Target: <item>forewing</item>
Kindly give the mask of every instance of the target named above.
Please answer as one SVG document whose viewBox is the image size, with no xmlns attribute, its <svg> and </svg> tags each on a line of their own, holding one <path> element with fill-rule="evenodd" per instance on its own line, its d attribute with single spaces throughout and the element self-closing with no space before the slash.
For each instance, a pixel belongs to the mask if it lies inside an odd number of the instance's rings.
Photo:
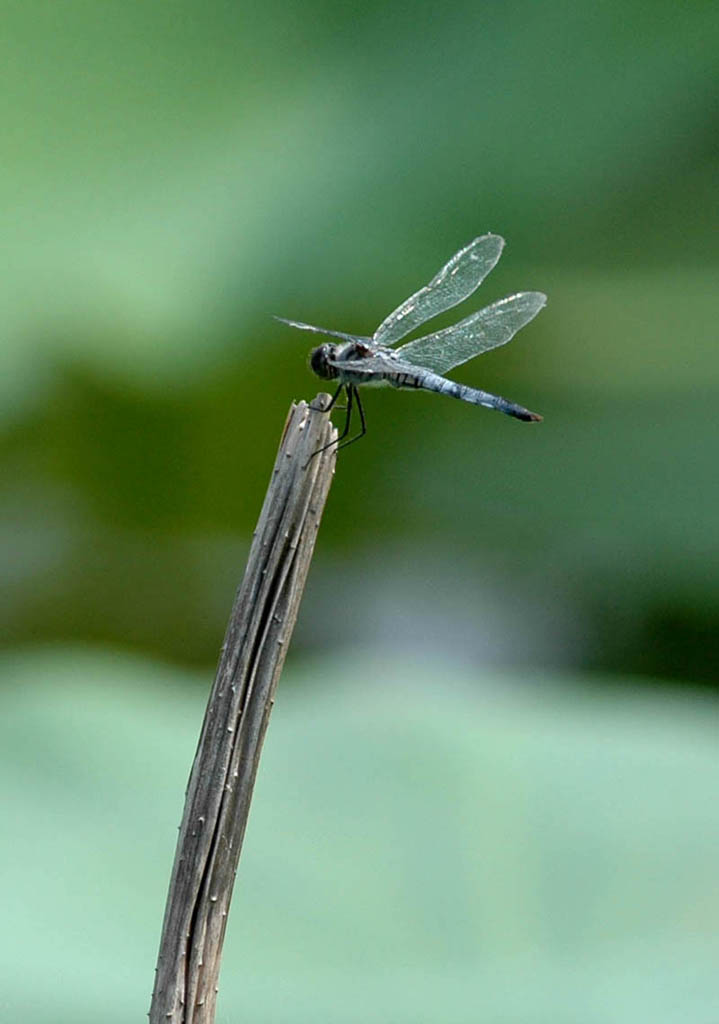
<svg viewBox="0 0 719 1024">
<path fill-rule="evenodd" d="M 383 321 L 373 335 L 373 343 L 380 345 L 392 345 L 426 321 L 458 304 L 472 294 L 499 260 L 505 241 L 496 234 L 487 234 L 478 238 L 455 254 L 427 285 L 408 298 Z"/>
<path fill-rule="evenodd" d="M 503 299 L 473 314 L 455 325 L 407 343 L 395 351 L 403 361 L 428 368 L 441 375 L 479 354 L 505 344 L 542 309 L 546 302 L 546 296 L 539 292 L 521 292 Z"/>
<path fill-rule="evenodd" d="M 330 336 L 353 342 L 370 340 L 357 336 L 304 323 L 277 316 L 273 318 L 291 327 L 311 332 Z"/>
</svg>

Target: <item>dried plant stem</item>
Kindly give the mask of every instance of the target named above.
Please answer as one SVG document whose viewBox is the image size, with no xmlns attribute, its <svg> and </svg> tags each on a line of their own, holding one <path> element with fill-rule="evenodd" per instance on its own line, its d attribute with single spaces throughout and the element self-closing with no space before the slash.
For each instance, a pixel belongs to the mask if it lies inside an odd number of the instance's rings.
<svg viewBox="0 0 719 1024">
<path fill-rule="evenodd" d="M 334 471 L 335 451 L 332 446 L 310 460 L 311 454 L 337 438 L 329 417 L 301 402 L 291 408 L 248 559 L 247 569 L 233 606 L 190 777 L 165 912 L 149 1024 L 213 1024 L 225 927 L 261 750 L 278 679 L 293 630 L 314 547 L 315 539 Z M 329 396 L 319 395 L 312 406 L 320 408 L 328 405 Z"/>
</svg>

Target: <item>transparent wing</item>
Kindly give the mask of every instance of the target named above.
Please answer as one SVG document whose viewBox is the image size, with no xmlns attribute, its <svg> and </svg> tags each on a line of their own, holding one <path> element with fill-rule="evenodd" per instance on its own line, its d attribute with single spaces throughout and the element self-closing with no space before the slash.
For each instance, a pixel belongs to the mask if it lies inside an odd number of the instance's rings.
<svg viewBox="0 0 719 1024">
<path fill-rule="evenodd" d="M 499 260 L 504 244 L 503 238 L 494 234 L 487 234 L 477 238 L 454 255 L 427 285 L 408 298 L 383 321 L 373 335 L 373 342 L 378 345 L 392 345 L 424 322 L 460 303 L 475 291 Z"/>
<path fill-rule="evenodd" d="M 539 292 L 520 292 L 499 301 L 473 314 L 455 325 L 407 343 L 396 350 L 397 355 L 404 361 L 428 368 L 441 375 L 479 354 L 505 344 L 542 309 L 546 302 L 546 296 Z"/>
<path fill-rule="evenodd" d="M 370 340 L 361 337 L 304 323 L 277 316 L 273 316 L 276 320 L 294 328 L 339 338 L 351 342 L 364 341 L 366 342 Z"/>
</svg>

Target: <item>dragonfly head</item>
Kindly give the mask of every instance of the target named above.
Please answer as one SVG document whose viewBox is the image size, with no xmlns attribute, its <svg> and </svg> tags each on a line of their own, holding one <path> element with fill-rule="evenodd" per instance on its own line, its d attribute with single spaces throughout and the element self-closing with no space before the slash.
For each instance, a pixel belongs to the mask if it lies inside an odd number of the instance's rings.
<svg viewBox="0 0 719 1024">
<path fill-rule="evenodd" d="M 326 343 L 312 350 L 309 361 L 312 371 L 321 378 L 326 379 L 335 379 L 338 375 L 337 367 L 331 364 L 330 360 L 334 359 L 338 345 L 331 343 Z"/>
</svg>

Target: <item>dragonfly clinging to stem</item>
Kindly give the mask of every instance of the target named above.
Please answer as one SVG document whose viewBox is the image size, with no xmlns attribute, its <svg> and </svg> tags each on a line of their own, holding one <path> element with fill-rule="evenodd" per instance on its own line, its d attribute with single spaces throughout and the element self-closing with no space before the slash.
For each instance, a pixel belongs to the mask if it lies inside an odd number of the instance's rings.
<svg viewBox="0 0 719 1024">
<path fill-rule="evenodd" d="M 384 319 L 371 337 L 358 336 L 279 317 L 275 318 L 292 327 L 328 336 L 338 341 L 326 342 L 312 350 L 309 361 L 312 369 L 320 378 L 338 381 L 337 390 L 323 412 L 329 411 L 344 391 L 347 400 L 345 426 L 335 443 L 339 451 L 366 434 L 366 423 L 358 389 L 360 385 L 385 385 L 405 389 L 423 389 L 500 411 L 523 421 L 541 421 L 541 416 L 501 397 L 445 378 L 443 374 L 473 357 L 509 342 L 519 330 L 533 319 L 548 300 L 542 292 L 518 292 L 481 309 L 454 325 L 410 341 L 397 348 L 390 347 L 425 322 L 460 303 L 474 292 L 498 262 L 504 245 L 503 237 L 490 233 L 477 238 L 456 253 L 426 285 L 407 299 Z M 360 416 L 360 433 L 348 438 L 355 405 Z"/>
</svg>

